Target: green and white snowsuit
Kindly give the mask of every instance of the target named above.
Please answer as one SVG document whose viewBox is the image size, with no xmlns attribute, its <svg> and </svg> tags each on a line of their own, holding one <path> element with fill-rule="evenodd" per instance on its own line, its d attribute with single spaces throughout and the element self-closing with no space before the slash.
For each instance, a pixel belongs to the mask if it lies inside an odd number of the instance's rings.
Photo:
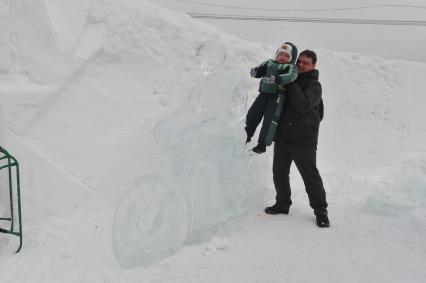
<svg viewBox="0 0 426 283">
<path fill-rule="evenodd" d="M 262 127 L 259 136 L 258 143 L 264 145 L 269 145 L 272 143 L 274 132 L 268 134 L 275 113 L 276 115 L 277 105 L 282 108 L 283 99 L 285 96 L 285 85 L 290 83 L 297 79 L 298 69 L 294 63 L 284 64 L 278 62 L 278 61 L 270 59 L 256 67 L 256 78 L 261 78 L 259 89 L 259 94 L 247 113 L 246 120 L 246 129 L 247 135 L 250 139 L 254 134 L 263 117 Z M 275 81 L 280 83 L 270 83 L 271 79 L 271 75 L 275 77 Z M 279 114 L 281 113 L 281 109 L 279 109 Z"/>
</svg>

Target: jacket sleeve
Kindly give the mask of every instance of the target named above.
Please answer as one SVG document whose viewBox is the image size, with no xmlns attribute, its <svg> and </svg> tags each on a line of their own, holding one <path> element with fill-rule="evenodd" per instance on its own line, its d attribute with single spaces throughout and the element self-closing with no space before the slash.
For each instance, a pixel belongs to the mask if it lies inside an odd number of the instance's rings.
<svg viewBox="0 0 426 283">
<path fill-rule="evenodd" d="M 282 74 L 279 75 L 281 79 L 281 85 L 286 85 L 296 80 L 298 73 L 298 68 L 297 66 L 293 64 L 289 64 L 287 68 L 286 69 L 286 73 Z M 288 67 L 288 71 L 287 69 Z"/>
<path fill-rule="evenodd" d="M 258 78 L 262 78 L 266 73 L 267 69 L 267 64 L 268 64 L 270 60 L 268 60 L 262 63 L 258 66 L 256 68 L 256 76 L 254 77 Z"/>
<path fill-rule="evenodd" d="M 305 113 L 309 111 L 314 107 L 320 103 L 321 99 L 322 89 L 321 85 L 318 81 L 314 81 L 302 91 L 298 84 L 294 83 L 291 83 L 286 86 L 286 89 L 290 99 L 293 106 L 296 111 L 301 113 Z"/>
</svg>

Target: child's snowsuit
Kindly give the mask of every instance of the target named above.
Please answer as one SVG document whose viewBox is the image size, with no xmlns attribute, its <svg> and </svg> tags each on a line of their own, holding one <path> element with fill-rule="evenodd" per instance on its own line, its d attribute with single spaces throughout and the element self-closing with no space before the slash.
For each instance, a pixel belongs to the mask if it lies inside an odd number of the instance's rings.
<svg viewBox="0 0 426 283">
<path fill-rule="evenodd" d="M 262 78 L 259 88 L 259 94 L 250 108 L 246 117 L 246 130 L 248 141 L 254 134 L 263 116 L 263 122 L 259 136 L 258 143 L 262 145 L 270 145 L 272 141 L 271 139 L 266 139 L 277 105 L 279 94 L 284 95 L 285 91 L 284 85 L 292 82 L 297 78 L 298 70 L 294 63 L 290 63 L 284 64 L 280 63 L 275 60 L 270 59 L 255 68 L 255 78 Z M 279 77 L 279 85 L 275 82 L 270 84 L 271 76 Z M 295 58 L 291 61 L 294 62 Z"/>
</svg>

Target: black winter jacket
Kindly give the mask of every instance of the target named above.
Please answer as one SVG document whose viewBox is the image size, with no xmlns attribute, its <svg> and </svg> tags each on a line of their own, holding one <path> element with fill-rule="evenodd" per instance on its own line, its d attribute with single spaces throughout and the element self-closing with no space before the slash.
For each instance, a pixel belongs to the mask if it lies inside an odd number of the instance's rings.
<svg viewBox="0 0 426 283">
<path fill-rule="evenodd" d="M 294 146 L 316 146 L 318 142 L 318 136 L 320 120 L 319 104 L 322 102 L 321 98 L 322 90 L 320 82 L 318 81 L 319 71 L 315 69 L 304 73 L 299 73 L 298 78 L 292 83 L 285 86 L 287 93 L 277 131 L 275 138 L 275 143 L 285 143 Z"/>
</svg>

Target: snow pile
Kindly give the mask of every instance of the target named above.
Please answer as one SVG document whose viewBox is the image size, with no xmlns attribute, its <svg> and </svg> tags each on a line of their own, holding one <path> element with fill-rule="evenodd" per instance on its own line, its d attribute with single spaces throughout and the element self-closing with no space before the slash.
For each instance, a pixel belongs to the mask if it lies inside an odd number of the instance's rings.
<svg viewBox="0 0 426 283">
<path fill-rule="evenodd" d="M 270 155 L 251 157 L 243 148 L 244 141 L 243 120 L 247 107 L 257 93 L 257 80 L 249 78 L 248 69 L 271 57 L 275 48 L 240 41 L 183 15 L 158 8 L 144 1 L 126 0 L 79 1 L 51 0 L 16 1 L 0 0 L 0 31 L 11 36 L 0 39 L 0 143 L 22 162 L 22 187 L 24 219 L 24 249 L 17 257 L 9 257 L 15 242 L 1 233 L 1 275 L 4 282 L 54 282 L 108 282 L 138 281 L 138 270 L 131 274 L 120 267 L 147 266 L 173 254 L 184 245 L 209 241 L 224 223 L 241 216 L 254 205 L 263 206 L 271 195 L 262 191 L 266 187 L 271 188 Z M 424 158 L 426 129 L 423 123 L 424 83 L 420 76 L 426 72 L 426 65 L 400 61 L 389 61 L 355 54 L 337 53 L 321 50 L 319 54 L 320 79 L 324 87 L 325 116 L 320 135 L 319 159 L 332 209 L 334 203 L 353 204 L 361 211 L 372 214 L 409 217 L 424 220 L 426 174 Z M 229 249 L 228 240 L 216 238 L 204 247 L 206 255 Z"/>
<path fill-rule="evenodd" d="M 424 187 L 426 183 L 424 154 L 426 146 L 423 142 L 426 138 L 426 126 L 423 121 L 426 98 L 423 94 L 426 84 L 421 77 L 426 70 L 426 65 L 399 60 L 391 61 L 378 58 L 367 57 L 356 54 L 320 52 L 321 80 L 324 87 L 324 98 L 326 113 L 320 135 L 320 160 L 324 165 L 325 173 L 332 175 L 325 178 L 333 193 L 346 194 L 349 202 L 358 197 L 366 199 L 365 210 L 383 215 L 394 215 L 402 211 L 408 212 L 418 208 L 425 209 L 419 187 Z M 349 179 L 359 184 L 353 188 L 348 188 Z M 330 172 L 327 168 L 332 168 Z"/>
<path fill-rule="evenodd" d="M 156 261 L 175 252 L 184 244 L 208 240 L 219 225 L 244 213 L 250 201 L 262 187 L 254 186 L 263 170 L 255 169 L 244 152 L 243 118 L 246 111 L 248 84 L 241 78 L 247 66 L 229 63 L 250 55 L 249 47 L 243 55 L 229 49 L 235 39 L 218 33 L 206 26 L 199 27 L 186 16 L 165 11 L 144 2 L 126 1 L 82 1 L 72 5 L 50 1 L 35 1 L 30 3 L 11 3 L 10 16 L 14 25 L 9 29 L 16 39 L 17 48 L 13 52 L 11 68 L 2 73 L 2 127 L 5 131 L 5 146 L 18 155 L 26 167 L 23 188 L 31 189 L 30 197 L 23 198 L 31 204 L 26 205 L 25 222 L 36 227 L 51 222 L 53 218 L 66 219 L 77 212 L 84 214 L 95 209 L 113 215 L 116 209 L 114 219 L 94 219 L 92 223 L 113 227 L 113 234 L 104 236 L 112 242 L 117 260 L 122 266 L 131 267 Z M 88 229 L 84 223 L 76 223 L 76 230 Z M 101 249 L 111 250 L 111 243 Z M 254 179 L 238 177 L 252 175 Z"/>
<path fill-rule="evenodd" d="M 327 105 L 327 114 L 322 133 L 321 142 L 327 153 L 327 159 L 345 171 L 352 170 L 359 173 L 371 175 L 376 173 L 380 175 L 399 162 L 407 157 L 406 153 L 424 151 L 426 147 L 422 141 L 426 138 L 426 128 L 422 120 L 423 112 L 423 106 L 426 101 L 423 91 L 425 86 L 421 75 L 426 70 L 424 65 L 401 60 L 393 61 L 347 53 L 327 53 L 320 54 L 321 76 L 324 87 L 324 100 Z"/>
</svg>

